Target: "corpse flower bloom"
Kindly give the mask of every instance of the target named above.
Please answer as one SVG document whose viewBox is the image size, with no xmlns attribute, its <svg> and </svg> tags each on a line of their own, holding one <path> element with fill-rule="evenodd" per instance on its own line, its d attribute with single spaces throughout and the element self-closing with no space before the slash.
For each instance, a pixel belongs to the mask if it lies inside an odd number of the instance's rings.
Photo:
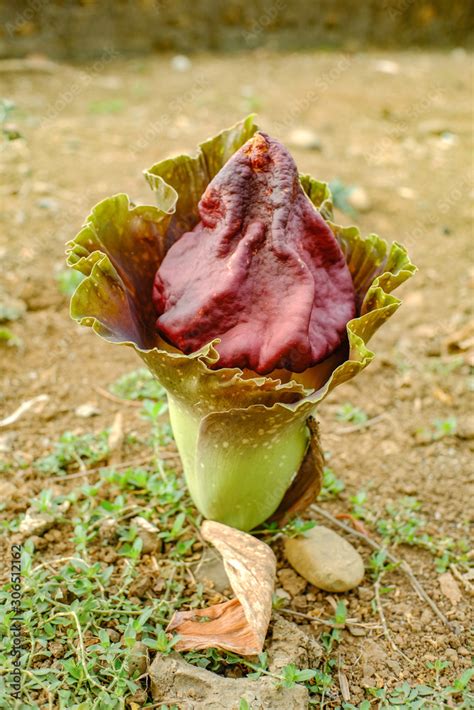
<svg viewBox="0 0 474 710">
<path fill-rule="evenodd" d="M 231 158 L 209 184 L 198 205 L 200 220 L 193 230 L 185 234 L 169 249 L 157 273 L 154 288 L 154 302 L 160 316 L 157 322 L 159 333 L 187 354 L 196 351 L 215 338 L 221 340 L 216 348 L 219 354 L 218 367 L 248 368 L 260 374 L 267 374 L 279 367 L 299 373 L 327 358 L 343 341 L 348 321 L 355 315 L 355 293 L 350 272 L 334 234 L 303 191 L 293 159 L 283 146 L 258 131 Z"/>
<path fill-rule="evenodd" d="M 374 357 L 365 344 L 401 303 L 390 292 L 416 271 L 404 248 L 396 242 L 390 246 L 376 235 L 362 237 L 356 228 L 333 225 L 331 196 L 327 185 L 298 173 L 292 157 L 280 143 L 259 131 L 250 117 L 202 144 L 195 157 L 183 156 L 159 162 L 144 174 L 155 193 L 158 206 L 133 206 L 124 193 L 98 203 L 75 239 L 68 244 L 68 264 L 86 275 L 71 300 L 71 314 L 80 324 L 90 326 L 104 339 L 133 347 L 167 391 L 171 423 L 188 485 L 195 504 L 205 517 L 248 531 L 275 514 L 280 521 L 305 507 L 319 490 L 322 465 L 317 429 L 313 418 L 317 405 L 333 388 L 358 374 Z"/>
</svg>

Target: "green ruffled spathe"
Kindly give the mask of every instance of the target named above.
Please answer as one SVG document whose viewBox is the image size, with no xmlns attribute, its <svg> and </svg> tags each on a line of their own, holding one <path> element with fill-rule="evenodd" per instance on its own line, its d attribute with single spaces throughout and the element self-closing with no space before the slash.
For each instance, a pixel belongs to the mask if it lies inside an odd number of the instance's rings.
<svg viewBox="0 0 474 710">
<path fill-rule="evenodd" d="M 190 494 L 204 517 L 245 530 L 253 529 L 286 505 L 286 498 L 308 451 L 311 429 L 308 425 L 318 403 L 336 386 L 352 378 L 368 365 L 375 355 L 366 347 L 371 336 L 397 309 L 401 302 L 390 293 L 416 271 L 403 246 L 395 242 L 390 246 L 375 234 L 364 238 L 356 227 L 343 228 L 332 223 L 332 202 L 328 185 L 303 174 L 300 181 L 308 197 L 330 225 L 344 253 L 351 272 L 358 301 L 359 315 L 347 324 L 348 343 L 326 362 L 299 375 L 279 370 L 266 377 L 236 368 L 211 369 L 218 359 L 215 340 L 191 355 L 185 355 L 164 341 L 155 330 L 156 316 L 151 296 L 154 277 L 169 247 L 185 232 L 190 230 L 199 222 L 198 202 L 209 182 L 239 147 L 258 130 L 251 116 L 200 145 L 195 157 L 183 155 L 157 163 L 144 175 L 154 191 L 158 206 L 133 206 L 125 194 L 114 195 L 95 206 L 77 237 L 67 245 L 68 265 L 86 275 L 71 299 L 71 315 L 79 324 L 89 326 L 105 340 L 133 347 L 168 393 L 170 418 Z"/>
</svg>

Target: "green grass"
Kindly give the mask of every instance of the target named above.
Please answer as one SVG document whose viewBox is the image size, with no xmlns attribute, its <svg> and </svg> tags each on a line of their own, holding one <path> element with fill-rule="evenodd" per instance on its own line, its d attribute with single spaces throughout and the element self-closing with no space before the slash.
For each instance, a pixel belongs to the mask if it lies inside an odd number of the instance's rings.
<svg viewBox="0 0 474 710">
<path fill-rule="evenodd" d="M 328 466 L 324 466 L 323 473 L 323 481 L 322 488 L 318 497 L 319 501 L 325 501 L 334 499 L 339 497 L 341 493 L 345 490 L 345 484 L 343 480 L 338 478 L 332 469 Z"/>
<path fill-rule="evenodd" d="M 149 370 L 144 368 L 139 368 L 124 375 L 115 382 L 110 385 L 109 389 L 111 393 L 123 399 L 136 401 L 145 400 L 163 401 L 165 398 L 165 390 L 153 376 Z"/>
<path fill-rule="evenodd" d="M 427 519 L 422 512 L 423 506 L 421 502 L 415 498 L 410 496 L 403 497 L 394 503 L 387 503 L 382 510 L 372 507 L 373 502 L 369 503 L 367 492 L 362 490 L 349 498 L 352 505 L 351 514 L 356 518 L 361 520 L 376 531 L 386 547 L 405 545 L 422 548 L 430 552 L 433 557 L 435 568 L 438 573 L 445 572 L 451 564 L 459 565 L 467 571 L 469 564 L 469 541 L 467 536 L 456 539 L 426 533 Z"/>
<path fill-rule="evenodd" d="M 366 412 L 360 408 L 348 402 L 343 404 L 337 409 L 336 414 L 336 418 L 340 421 L 347 422 L 355 424 L 364 424 L 368 420 L 368 416 Z"/>
<path fill-rule="evenodd" d="M 122 708 L 126 699 L 141 686 L 128 675 L 125 661 L 135 641 L 140 639 L 156 651 L 167 652 L 173 645 L 165 638 L 163 629 L 175 609 L 185 603 L 189 607 L 202 605 L 203 600 L 197 589 L 191 600 L 185 595 L 185 569 L 196 542 L 195 531 L 200 522 L 176 472 L 158 460 L 145 469 L 99 470 L 96 483 L 74 487 L 63 495 L 56 496 L 46 488 L 31 503 L 36 510 L 53 513 L 65 500 L 71 504 L 67 516 L 56 520 L 64 538 L 71 541 L 70 549 L 63 557 L 47 563 L 31 541 L 26 542 L 23 549 L 23 625 L 26 651 L 23 660 L 23 694 L 27 708 L 40 708 L 40 702 L 56 703 L 60 708 Z M 131 519 L 137 515 L 148 518 L 159 530 L 162 589 L 158 596 L 150 595 L 139 602 L 134 596 L 134 584 L 150 567 L 142 561 L 142 541 Z M 11 639 L 9 599 L 10 587 L 8 583 L 1 589 L 0 634 L 8 642 L 0 654 L 0 668 L 9 668 L 8 643 Z M 53 470 L 75 460 L 69 449 L 97 457 L 97 450 L 83 447 L 86 442 L 68 437 L 57 444 Z M 108 563 L 97 559 L 105 546 L 114 551 L 113 562 Z M 0 697 L 9 698 L 5 678 L 0 675 Z M 60 658 L 53 656 L 58 643 L 62 646 Z M 104 526 L 114 533 L 104 540 Z"/>
<path fill-rule="evenodd" d="M 442 710 L 455 707 L 468 709 L 473 707 L 474 695 L 469 692 L 468 686 L 474 674 L 474 668 L 468 669 L 457 678 L 452 685 L 442 686 L 440 682 L 440 672 L 449 666 L 448 662 L 439 659 L 433 663 L 426 664 L 435 674 L 432 686 L 422 684 L 412 685 L 406 681 L 391 690 L 371 688 L 369 692 L 377 701 L 379 709 L 394 708 L 404 708 L 412 710 Z M 353 706 L 343 706 L 344 710 Z M 366 705 L 367 709 L 374 706 Z"/>
<path fill-rule="evenodd" d="M 5 326 L 0 326 L 0 346 L 4 345 L 10 347 L 15 347 L 20 348 L 23 344 L 21 339 L 9 328 Z"/>
<path fill-rule="evenodd" d="M 89 433 L 77 435 L 72 432 L 65 432 L 54 445 L 51 453 L 46 456 L 35 459 L 34 468 L 39 472 L 46 475 L 63 474 L 73 466 L 85 468 L 91 467 L 105 460 L 109 452 L 108 439 L 109 432 L 105 430 L 97 434 Z"/>
<path fill-rule="evenodd" d="M 108 453 L 108 430 L 84 434 L 66 432 L 52 445 L 50 453 L 32 462 L 36 472 L 60 481 L 65 475 L 93 469 L 89 483 L 80 478 L 65 481 L 62 489 L 50 482 L 29 501 L 33 511 L 52 515 L 64 546 L 47 554 L 30 539 L 23 544 L 22 577 L 24 652 L 22 660 L 23 705 L 14 703 L 5 671 L 10 667 L 9 651 L 12 641 L 11 583 L 5 583 L 0 589 L 0 635 L 4 640 L 0 653 L 0 707 L 37 710 L 53 706 L 62 710 L 113 710 L 123 707 L 143 686 L 138 678 L 130 676 L 126 664 L 136 640 L 144 642 L 152 653 L 169 653 L 177 638 L 169 638 L 164 629 L 176 609 L 203 608 L 209 601 L 202 586 L 189 587 L 188 565 L 200 556 L 201 544 L 197 530 L 201 522 L 178 473 L 160 453 L 172 440 L 162 390 L 144 370 L 135 370 L 110 387 L 117 396 L 143 402 L 142 417 L 150 424 L 145 439 L 134 442 L 148 458 L 148 465 L 117 468 L 106 465 Z M 336 626 L 320 636 L 324 656 L 318 668 L 298 668 L 290 664 L 277 673 L 270 672 L 266 652 L 254 660 L 215 650 L 185 654 L 188 661 L 223 675 L 236 665 L 248 678 L 270 677 L 277 686 L 290 687 L 300 682 L 308 688 L 312 707 L 333 708 L 339 687 L 337 677 L 339 646 L 348 614 L 344 603 L 340 600 L 332 620 Z M 468 554 L 459 541 L 434 539 L 426 534 L 422 506 L 416 499 L 405 498 L 375 513 L 365 491 L 350 497 L 354 515 L 374 527 L 387 545 L 420 545 L 434 554 L 440 569 L 446 569 L 453 560 L 463 566 Z M 437 667 L 432 689 L 423 696 L 422 686 L 402 685 L 393 691 L 376 689 L 360 708 L 407 706 L 405 697 L 435 699 L 443 669 Z M 268 543 L 283 534 L 290 536 L 302 534 L 316 523 L 298 518 L 281 529 L 272 524 L 259 531 Z M 145 554 L 140 530 L 132 520 L 139 515 L 157 527 L 155 564 Z M 323 497 L 327 500 L 341 495 L 345 485 L 328 466 L 324 468 Z M 382 552 L 371 555 L 370 572 L 375 580 L 393 568 Z M 457 699 L 467 696 L 468 675 L 464 675 L 443 691 L 443 697 Z M 3 536 L 16 532 L 23 517 L 24 513 L 2 522 Z M 147 575 L 151 575 L 148 589 L 140 586 Z M 355 707 L 347 703 L 340 708 Z"/>
<path fill-rule="evenodd" d="M 446 437 L 455 436 L 457 429 L 457 419 L 453 415 L 444 419 L 435 419 L 429 427 L 422 427 L 416 430 L 415 434 L 420 443 L 429 443 L 441 440 Z"/>
</svg>

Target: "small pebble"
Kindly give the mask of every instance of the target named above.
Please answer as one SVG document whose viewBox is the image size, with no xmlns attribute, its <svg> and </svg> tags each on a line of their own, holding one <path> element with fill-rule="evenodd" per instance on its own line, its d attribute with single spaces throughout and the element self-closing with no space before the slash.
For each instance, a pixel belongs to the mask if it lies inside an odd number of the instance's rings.
<svg viewBox="0 0 474 710">
<path fill-rule="evenodd" d="M 85 403 L 78 406 L 75 410 L 76 416 L 83 418 L 88 418 L 99 415 L 100 411 L 97 406 L 93 403 Z"/>
<path fill-rule="evenodd" d="M 372 205 L 369 197 L 366 191 L 363 187 L 358 186 L 356 187 L 352 188 L 347 198 L 348 202 L 352 208 L 360 212 L 366 212 L 370 210 Z"/>
<path fill-rule="evenodd" d="M 129 595 L 143 599 L 152 586 L 152 578 L 148 575 L 141 575 L 136 578 L 129 588 Z"/>
<path fill-rule="evenodd" d="M 391 75 L 395 75 L 399 73 L 400 67 L 398 63 L 394 61 L 385 59 L 375 61 L 374 67 L 377 72 L 386 74 Z"/>
<path fill-rule="evenodd" d="M 356 637 L 360 637 L 368 635 L 367 634 L 367 629 L 363 627 L 355 626 L 348 624 L 348 629 L 351 634 Z"/>
<path fill-rule="evenodd" d="M 289 562 L 298 573 L 318 588 L 331 592 L 342 592 L 350 590 L 360 584 L 364 575 L 364 566 L 362 558 L 351 544 L 332 530 L 323 526 L 316 526 L 308 531 L 302 536 L 287 539 L 285 543 L 285 553 Z"/>
<path fill-rule="evenodd" d="M 358 596 L 361 601 L 371 601 L 374 597 L 374 592 L 373 588 L 369 587 L 360 587 L 357 592 Z"/>
<path fill-rule="evenodd" d="M 420 620 L 421 625 L 424 627 L 428 626 L 431 622 L 433 617 L 432 613 L 429 609 L 425 609 L 422 613 Z"/>
<path fill-rule="evenodd" d="M 55 509 L 54 514 L 46 512 L 40 512 L 33 508 L 29 508 L 26 512 L 24 517 L 19 526 L 19 531 L 24 539 L 33 535 L 41 536 L 53 527 L 60 516 L 70 508 L 70 501 L 65 501 Z"/>
<path fill-rule="evenodd" d="M 470 440 L 474 439 L 474 418 L 468 420 L 460 422 L 457 428 L 456 435 L 459 438 L 465 440 Z"/>
<path fill-rule="evenodd" d="M 307 609 L 308 603 L 305 595 L 301 594 L 300 595 L 296 595 L 293 599 L 293 605 L 296 610 L 303 611 Z"/>
<path fill-rule="evenodd" d="M 278 578 L 283 588 L 292 596 L 296 596 L 304 592 L 307 585 L 307 580 L 295 573 L 294 569 L 285 568 L 278 571 Z"/>
<path fill-rule="evenodd" d="M 188 71 L 192 67 L 192 63 L 188 56 L 182 55 L 175 55 L 171 60 L 171 65 L 174 70 L 180 72 L 184 72 Z"/>
<path fill-rule="evenodd" d="M 159 531 L 157 527 L 141 516 L 137 516 L 131 520 L 131 523 L 137 527 L 138 531 L 138 536 L 142 541 L 142 554 L 149 554 L 157 551 L 161 544 L 160 538 L 158 537 Z"/>
<path fill-rule="evenodd" d="M 402 669 L 399 663 L 393 659 L 387 658 L 385 662 L 389 669 L 398 677 L 399 677 L 402 671 Z"/>
<path fill-rule="evenodd" d="M 402 198 L 410 200 L 415 199 L 417 196 L 416 192 L 411 188 L 405 186 L 401 186 L 397 188 L 397 192 Z"/>
<path fill-rule="evenodd" d="M 103 540 L 108 542 L 112 542 L 117 536 L 117 527 L 118 527 L 116 519 L 112 517 L 105 517 L 99 526 L 98 533 L 99 538 Z"/>
<path fill-rule="evenodd" d="M 296 128 L 290 133 L 288 139 L 289 144 L 296 148 L 320 151 L 322 147 L 320 140 L 311 129 L 302 127 Z"/>
<path fill-rule="evenodd" d="M 458 656 L 457 652 L 453 649 L 452 648 L 448 648 L 445 652 L 445 656 L 450 660 L 454 662 L 458 661 Z"/>
<path fill-rule="evenodd" d="M 61 642 L 53 641 L 48 644 L 49 650 L 54 658 L 57 659 L 61 658 L 66 654 L 66 648 Z"/>
<path fill-rule="evenodd" d="M 120 633 L 116 630 L 112 628 L 108 628 L 110 629 L 107 629 L 107 633 L 112 643 L 117 643 L 120 641 L 121 637 Z"/>
<path fill-rule="evenodd" d="M 143 642 L 137 641 L 131 649 L 127 661 L 127 669 L 130 676 L 138 676 L 143 675 L 147 671 L 149 660 L 149 654 L 148 647 Z"/>
<path fill-rule="evenodd" d="M 289 602 L 291 599 L 291 595 L 284 589 L 280 587 L 275 590 L 275 596 L 280 600 L 284 600 Z"/>
</svg>

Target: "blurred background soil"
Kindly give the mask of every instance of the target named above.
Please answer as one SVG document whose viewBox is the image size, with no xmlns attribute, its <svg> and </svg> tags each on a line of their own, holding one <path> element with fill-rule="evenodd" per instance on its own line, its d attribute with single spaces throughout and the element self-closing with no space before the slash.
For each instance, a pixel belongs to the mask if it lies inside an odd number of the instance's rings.
<svg viewBox="0 0 474 710">
<path fill-rule="evenodd" d="M 453 47 L 473 40 L 473 8 L 471 0 L 357 0 L 321 0 L 315 3 L 304 0 L 255 0 L 250 3 L 243 0 L 200 0 L 190 3 L 185 0 L 73 0 L 3 0 L 0 9 L 0 56 L 23 56 L 27 53 L 47 50 L 49 57 L 89 59 L 97 56 L 101 47 L 107 46 L 126 54 L 166 51 L 192 52 L 206 50 L 221 51 L 250 50 L 257 47 L 284 50 L 299 50 L 317 47 L 323 49 L 342 47 L 353 50 L 374 46 L 396 47 L 425 46 Z"/>
<path fill-rule="evenodd" d="M 322 440 L 349 496 L 364 488 L 377 508 L 409 495 L 419 499 L 431 533 L 455 539 L 466 537 L 472 497 L 472 451 L 474 447 L 474 423 L 472 419 L 472 334 L 469 330 L 474 284 L 472 216 L 472 55 L 463 48 L 359 51 L 349 40 L 359 33 L 355 24 L 340 50 L 275 51 L 262 47 L 238 54 L 175 53 L 124 56 L 118 40 L 86 63 L 52 61 L 38 55 L 0 62 L 1 95 L 15 104 L 4 109 L 1 169 L 0 291 L 23 304 L 21 315 L 8 324 L 15 341 L 1 345 L 0 418 L 8 416 L 23 402 L 43 393 L 49 397 L 38 412 L 28 412 L 1 434 L 2 457 L 32 460 L 46 453 L 62 431 L 85 432 L 110 426 L 120 406 L 97 392 L 139 364 L 131 351 L 111 346 L 69 320 L 68 299 L 58 290 L 57 276 L 64 268 L 64 243 L 78 232 L 93 204 L 109 195 L 126 191 L 138 204 L 153 201 L 141 171 L 168 155 L 194 151 L 196 144 L 253 111 L 262 129 L 289 145 L 301 171 L 330 182 L 340 191 L 336 220 L 405 244 L 419 269 L 418 275 L 400 290 L 403 307 L 371 342 L 377 359 L 359 378 L 336 391 L 320 410 Z M 396 590 L 385 602 L 385 613 L 396 643 L 414 663 L 407 663 L 380 634 L 370 638 L 345 633 L 339 650 L 354 702 L 361 700 L 367 684 L 390 686 L 399 681 L 422 682 L 427 678 L 426 662 L 440 657 L 451 662 L 446 677 L 455 677 L 470 664 L 465 634 L 447 630 L 413 591 L 402 574 L 394 573 Z M 403 547 L 403 554 L 447 617 L 465 631 L 469 626 L 469 593 L 464 587 L 456 604 L 443 594 L 430 554 L 419 548 Z M 0 474 L 4 517 L 25 510 L 42 485 L 32 471 Z M 338 406 L 349 401 L 377 420 L 372 425 L 349 433 L 333 416 Z M 345 595 L 351 612 L 370 618 L 371 585 Z M 21 30 L 17 56 L 38 49 L 34 27 Z M 184 52 L 197 32 L 191 11 L 181 42 L 170 40 L 172 48 Z M 86 421 L 75 413 L 79 405 L 93 402 L 100 414 Z M 72 44 L 78 28 L 71 28 L 70 48 L 53 42 L 52 56 L 77 53 Z M 415 4 L 435 21 L 444 2 Z M 124 411 L 126 430 L 139 425 L 137 411 L 130 407 Z M 456 21 L 450 42 L 467 33 L 468 25 Z M 225 37 L 232 37 L 232 4 L 227 4 Z M 453 17 L 467 11 L 464 3 L 449 2 Z M 60 16 L 65 7 L 50 2 L 48 12 Z M 358 187 L 346 205 L 344 187 Z M 345 10 L 349 3 L 335 3 L 334 15 Z M 440 436 L 435 435 L 444 422 L 452 422 Z M 304 612 L 315 602 L 299 600 Z M 326 594 L 320 592 L 316 602 L 324 606 Z M 86 36 L 84 54 L 92 53 Z M 327 503 L 327 510 L 336 510 L 339 504 Z M 333 35 L 342 20 L 333 20 Z M 88 3 L 79 12 L 92 13 Z"/>
</svg>

